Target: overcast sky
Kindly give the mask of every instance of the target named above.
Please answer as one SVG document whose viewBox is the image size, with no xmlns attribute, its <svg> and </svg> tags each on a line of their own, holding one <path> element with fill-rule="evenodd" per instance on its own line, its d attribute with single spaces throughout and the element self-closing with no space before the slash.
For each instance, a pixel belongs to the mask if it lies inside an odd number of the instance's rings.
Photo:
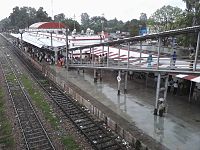
<svg viewBox="0 0 200 150">
<path fill-rule="evenodd" d="M 148 18 L 151 14 L 152 14 L 158 9 L 165 5 L 170 5 L 175 7 L 176 6 L 182 9 L 185 9 L 185 3 L 182 2 L 182 0 L 6 0 L 1 3 L 0 10 L 0 20 L 9 16 L 15 6 L 23 7 L 24 6 L 32 7 L 36 8 L 36 11 L 39 7 L 43 7 L 45 11 L 47 11 L 48 15 L 52 17 L 52 15 L 57 15 L 55 14 L 63 13 L 65 14 L 67 18 L 73 18 L 74 14 L 75 14 L 77 22 L 78 21 L 80 21 L 80 17 L 81 13 L 85 13 L 86 11 L 90 17 L 97 16 L 102 16 L 104 13 L 104 17 L 109 20 L 115 18 L 115 16 L 118 20 L 127 21 L 133 19 L 139 19 L 140 13 L 146 13 Z"/>
</svg>

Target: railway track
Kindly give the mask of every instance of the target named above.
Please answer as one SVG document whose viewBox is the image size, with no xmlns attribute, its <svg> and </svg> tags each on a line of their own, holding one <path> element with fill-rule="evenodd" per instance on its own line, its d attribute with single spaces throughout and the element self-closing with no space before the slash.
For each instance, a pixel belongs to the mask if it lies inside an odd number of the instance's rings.
<svg viewBox="0 0 200 150">
<path fill-rule="evenodd" d="M 63 112 L 73 123 L 82 134 L 86 137 L 93 147 L 94 149 L 101 150 L 123 150 L 128 149 L 128 147 L 124 141 L 117 136 L 112 133 L 111 131 L 104 128 L 102 122 L 101 124 L 93 119 L 89 113 L 73 99 L 65 94 L 63 90 L 62 90 L 55 84 L 47 78 L 36 68 L 32 65 L 30 61 L 22 57 L 21 52 L 19 52 L 19 49 L 10 47 L 27 68 L 31 74 L 39 84 L 48 94 L 52 99 L 59 107 Z"/>
<path fill-rule="evenodd" d="M 41 150 L 53 150 L 55 149 L 43 126 L 34 109 L 16 73 L 16 71 L 12 65 L 8 55 L 3 54 L 1 54 L 5 56 L 0 58 L 0 63 L 5 79 L 9 94 L 13 104 L 17 117 L 23 137 L 25 143 L 23 148 L 26 149 L 31 150 L 36 149 Z"/>
</svg>

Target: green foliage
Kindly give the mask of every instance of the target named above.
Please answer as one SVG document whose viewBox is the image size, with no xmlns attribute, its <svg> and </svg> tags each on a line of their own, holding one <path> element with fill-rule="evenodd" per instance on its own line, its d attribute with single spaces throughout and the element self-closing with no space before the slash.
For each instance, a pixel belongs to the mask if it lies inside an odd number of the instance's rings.
<svg viewBox="0 0 200 150">
<path fill-rule="evenodd" d="M 23 29 L 28 27 L 32 24 L 38 22 L 52 21 L 51 20 L 51 19 L 48 15 L 46 11 L 43 10 L 43 7 L 40 7 L 36 12 L 36 9 L 35 8 L 27 7 L 22 7 L 20 8 L 17 6 L 13 8 L 13 12 L 11 13 L 9 17 L 4 19 L 0 21 L 1 26 L 0 26 L 2 30 L 9 30 L 11 29 L 17 32 L 19 29 Z"/>
<path fill-rule="evenodd" d="M 63 145 L 64 143 L 65 148 L 71 150 L 80 150 L 80 149 L 74 139 L 70 136 L 64 136 L 63 138 L 62 136 L 62 140 L 61 138 Z"/>
<path fill-rule="evenodd" d="M 12 128 L 11 124 L 6 116 L 5 110 L 4 99 L 4 95 L 3 90 L 4 89 L 0 88 L 0 145 L 4 145 L 6 149 L 13 149 L 14 147 L 14 143 L 15 145 L 14 139 L 12 135 Z"/>
<path fill-rule="evenodd" d="M 174 29 L 176 27 L 176 23 L 175 23 L 177 19 L 181 17 L 183 12 L 180 8 L 176 7 L 173 7 L 169 5 L 168 6 L 164 6 L 161 8 L 156 10 L 155 14 L 154 12 L 153 14 L 150 18 L 148 22 L 149 24 L 150 25 L 157 30 L 161 31 Z"/>
<path fill-rule="evenodd" d="M 89 26 L 90 22 L 90 18 L 88 14 L 86 13 L 82 13 L 81 16 L 81 22 L 82 28 L 83 30 L 87 30 L 87 29 Z"/>
<path fill-rule="evenodd" d="M 53 115 L 50 105 L 46 102 L 46 101 L 44 96 L 42 92 L 38 91 L 38 89 L 36 89 L 32 86 L 33 84 L 24 74 L 21 78 L 21 79 L 23 83 L 23 84 L 27 90 L 33 101 L 35 101 L 35 103 L 42 111 L 45 117 L 50 123 L 52 126 L 53 127 L 56 129 L 58 128 L 58 117 L 57 119 L 55 115 Z"/>
</svg>

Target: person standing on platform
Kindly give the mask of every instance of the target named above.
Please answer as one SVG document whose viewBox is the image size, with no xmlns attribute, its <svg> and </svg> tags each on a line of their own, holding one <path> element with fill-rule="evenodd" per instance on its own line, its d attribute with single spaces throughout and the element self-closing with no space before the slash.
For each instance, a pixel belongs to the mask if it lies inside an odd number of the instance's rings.
<svg viewBox="0 0 200 150">
<path fill-rule="evenodd" d="M 165 98 L 159 98 L 158 109 L 158 113 L 160 117 L 163 117 L 163 114 L 165 110 L 164 99 Z"/>
<path fill-rule="evenodd" d="M 153 61 L 152 54 L 149 54 L 148 58 L 147 59 L 147 63 L 148 63 L 147 67 L 151 67 L 151 62 Z"/>
<path fill-rule="evenodd" d="M 189 68 L 193 69 L 193 65 L 195 57 L 194 51 L 192 50 L 191 49 L 189 56 L 190 61 L 190 65 Z"/>
<path fill-rule="evenodd" d="M 178 81 L 177 81 L 175 82 L 174 82 L 173 86 L 174 88 L 173 95 L 176 95 L 177 94 L 178 86 Z"/>
<path fill-rule="evenodd" d="M 175 67 L 175 65 L 177 57 L 176 51 L 174 51 L 172 55 L 171 62 L 172 60 L 172 67 Z"/>
<path fill-rule="evenodd" d="M 171 82 L 172 81 L 168 81 L 168 85 L 167 92 L 170 93 L 171 89 L 171 85 L 172 87 Z"/>
</svg>

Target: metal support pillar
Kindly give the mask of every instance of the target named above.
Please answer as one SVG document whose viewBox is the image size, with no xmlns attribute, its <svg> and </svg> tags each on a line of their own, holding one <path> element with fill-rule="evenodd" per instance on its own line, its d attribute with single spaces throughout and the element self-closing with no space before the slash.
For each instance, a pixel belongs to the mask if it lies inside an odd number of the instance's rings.
<svg viewBox="0 0 200 150">
<path fill-rule="evenodd" d="M 158 110 L 160 103 L 159 103 L 161 100 L 162 97 L 163 104 L 161 105 L 164 105 L 165 111 L 166 112 L 167 101 L 166 100 L 167 95 L 168 81 L 169 76 L 168 74 L 164 74 L 163 73 L 162 78 L 165 78 L 165 82 L 164 87 L 160 87 L 161 85 L 161 73 L 159 73 L 158 76 L 157 84 L 156 95 L 156 100 L 154 112 L 154 115 L 157 115 L 157 114 L 159 110 Z M 162 114 L 162 113 L 158 115 L 161 116 L 164 114 Z"/>
<path fill-rule="evenodd" d="M 53 47 L 53 43 L 52 34 L 54 33 L 50 32 L 50 37 L 51 43 L 51 47 Z"/>
<path fill-rule="evenodd" d="M 90 48 L 90 52 L 89 55 L 90 53 L 89 58 L 89 62 L 91 65 L 92 61 L 91 63 L 92 59 L 92 55 L 91 46 Z"/>
<path fill-rule="evenodd" d="M 167 92 L 168 86 L 169 75 L 167 75 L 167 77 L 165 79 L 165 85 L 164 98 L 165 104 L 167 101 L 166 100 L 167 96 Z"/>
<path fill-rule="evenodd" d="M 146 72 L 146 89 L 148 85 L 148 74 L 150 73 Z"/>
<path fill-rule="evenodd" d="M 92 62 L 94 67 L 94 60 L 95 62 L 94 57 L 94 48 L 92 48 Z"/>
<path fill-rule="evenodd" d="M 125 74 L 125 78 L 124 82 L 125 80 L 124 93 L 127 93 L 127 83 L 128 71 L 126 71 Z"/>
<path fill-rule="evenodd" d="M 157 62 L 157 71 L 159 68 L 159 61 L 160 55 L 161 43 L 161 37 L 159 37 L 159 44 L 158 49 Z"/>
<path fill-rule="evenodd" d="M 193 71 L 196 71 L 197 62 L 198 56 L 199 47 L 200 37 L 200 33 L 199 31 L 198 35 L 196 48 L 195 59 L 194 64 Z"/>
<path fill-rule="evenodd" d="M 104 44 L 102 47 L 102 57 L 104 53 Z"/>
<path fill-rule="evenodd" d="M 109 46 L 108 44 L 108 48 L 107 59 L 107 68 L 109 65 Z"/>
<path fill-rule="evenodd" d="M 101 57 L 102 61 L 102 65 L 104 66 L 104 56 L 103 58 L 104 54 L 104 44 L 102 47 L 102 59 Z"/>
<path fill-rule="evenodd" d="M 94 69 L 94 81 L 96 84 L 97 80 L 97 71 L 98 70 Z"/>
<path fill-rule="evenodd" d="M 156 100 L 155 104 L 154 115 L 157 115 L 158 107 L 158 102 L 160 90 L 160 85 L 161 75 L 159 72 L 158 76 L 157 81 L 156 96 Z"/>
<path fill-rule="evenodd" d="M 68 63 L 69 61 L 68 60 L 69 58 L 68 53 L 69 55 L 68 48 L 68 29 L 66 27 L 66 68 L 68 71 Z M 72 59 L 73 61 L 73 57 L 71 57 Z"/>
<path fill-rule="evenodd" d="M 140 61 L 139 62 L 141 63 L 142 51 L 142 41 L 140 41 L 140 59 L 139 57 Z"/>
<path fill-rule="evenodd" d="M 20 42 L 21 46 L 21 50 L 25 49 L 23 47 L 23 37 L 22 36 L 23 32 L 21 31 L 20 33 L 21 37 L 21 41 Z"/>
<path fill-rule="evenodd" d="M 101 68 L 100 73 L 100 82 L 102 82 L 102 76 L 103 72 Z"/>
<path fill-rule="evenodd" d="M 130 53 L 130 42 L 128 42 L 128 59 L 127 64 L 127 68 L 129 68 L 129 64 L 130 60 L 129 61 Z"/>
<path fill-rule="evenodd" d="M 82 49 L 80 49 L 80 64 L 84 63 L 83 62 L 82 53 Z"/>
<path fill-rule="evenodd" d="M 120 87 L 121 77 L 121 73 L 119 69 L 117 78 L 118 84 L 118 95 L 120 95 Z"/>
<path fill-rule="evenodd" d="M 71 63 L 73 64 L 74 63 L 73 52 L 72 50 L 71 52 L 71 60 L 72 58 Z"/>
<path fill-rule="evenodd" d="M 118 54 L 118 66 L 120 66 L 120 47 L 119 45 Z"/>
<path fill-rule="evenodd" d="M 189 98 L 189 104 L 191 101 L 191 97 L 192 85 L 193 84 L 191 80 L 190 85 Z"/>
<path fill-rule="evenodd" d="M 55 53 L 55 65 L 57 64 L 58 58 L 58 54 L 57 56 L 58 51 L 57 50 L 56 51 L 54 47 L 53 50 Z"/>
</svg>

